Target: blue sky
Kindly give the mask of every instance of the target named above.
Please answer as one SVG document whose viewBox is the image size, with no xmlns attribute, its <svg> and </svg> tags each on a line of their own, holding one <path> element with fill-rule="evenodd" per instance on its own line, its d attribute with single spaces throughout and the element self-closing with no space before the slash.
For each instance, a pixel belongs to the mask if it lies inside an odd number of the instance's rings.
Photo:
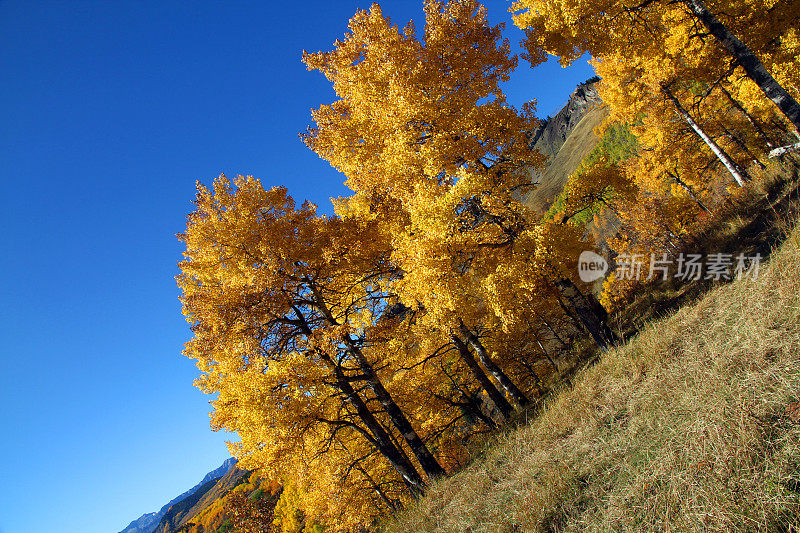
<svg viewBox="0 0 800 533">
<path fill-rule="evenodd" d="M 318 73 L 308 73 L 300 61 L 301 51 L 327 49 L 345 32 L 347 20 L 368 2 L 69 1 L 0 0 L 0 364 L 0 533 L 114 533 L 145 512 L 154 511 L 226 459 L 225 436 L 208 430 L 208 399 L 193 387 L 195 365 L 179 353 L 190 331 L 182 318 L 174 278 L 182 249 L 174 234 L 182 231 L 198 179 L 208 184 L 218 174 L 253 174 L 269 185 L 286 185 L 298 200 L 309 199 L 329 212 L 329 197 L 345 194 L 342 177 L 314 155 L 297 138 L 310 122 L 309 110 L 334 98 L 328 82 Z M 556 113 L 577 83 L 593 74 L 584 61 L 566 71 L 554 63 L 532 70 L 524 61 L 506 88 L 512 105 L 538 98 L 540 116 Z M 402 26 L 412 17 L 421 26 L 421 1 L 381 2 L 385 13 Z M 487 1 L 492 21 L 509 20 L 506 1 Z M 506 33 L 515 44 L 522 34 L 509 23 Z"/>
</svg>

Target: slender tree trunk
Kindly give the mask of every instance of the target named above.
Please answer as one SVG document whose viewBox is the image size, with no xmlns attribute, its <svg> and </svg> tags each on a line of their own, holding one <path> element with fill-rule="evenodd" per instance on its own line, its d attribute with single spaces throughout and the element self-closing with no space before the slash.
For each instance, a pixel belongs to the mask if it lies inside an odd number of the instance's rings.
<svg viewBox="0 0 800 533">
<path fill-rule="evenodd" d="M 469 343 L 475 350 L 479 357 L 480 361 L 489 372 L 500 384 L 513 400 L 517 404 L 521 407 L 523 407 L 531 402 L 525 395 L 491 359 L 487 351 L 479 338 L 462 323 L 460 326 L 462 335 L 466 338 Z"/>
<path fill-rule="evenodd" d="M 398 439 L 395 433 L 392 429 L 391 422 L 388 423 L 384 421 L 379 420 L 379 422 L 387 433 L 393 444 L 396 448 L 400 454 L 409 464 L 413 464 L 412 460 L 408 455 L 403 445 Z"/>
<path fill-rule="evenodd" d="M 355 458 L 352 453 L 347 447 L 344 442 L 337 438 L 340 446 L 345 449 L 353 462 L 353 467 L 362 474 L 368 482 L 373 490 L 384 502 L 388 507 L 394 511 L 398 510 L 398 502 L 389 498 L 387 494 L 367 471 L 361 465 L 359 460 Z"/>
<path fill-rule="evenodd" d="M 731 159 L 729 155 L 710 137 L 705 132 L 682 106 L 678 100 L 672 93 L 667 85 L 662 85 L 662 90 L 669 100 L 674 104 L 677 114 L 686 121 L 693 130 L 707 145 L 727 169 L 739 185 L 744 187 L 746 181 L 750 181 L 751 179 L 747 172 Z"/>
<path fill-rule="evenodd" d="M 719 87 L 722 93 L 723 92 L 734 107 L 740 112 L 763 139 L 768 149 L 773 148 L 773 144 L 759 123 L 730 93 L 721 83 Z"/>
<path fill-rule="evenodd" d="M 750 49 L 710 12 L 702 0 L 684 0 L 685 4 L 694 15 L 705 25 L 708 30 L 737 61 L 742 67 L 747 75 L 781 111 L 792 123 L 800 131 L 800 105 L 772 76 L 766 68 Z"/>
<path fill-rule="evenodd" d="M 390 499 L 387 495 L 375 481 L 372 477 L 360 464 L 356 464 L 355 467 L 365 478 L 368 482 L 373 490 L 384 502 L 393 512 L 399 509 L 396 502 Z"/>
<path fill-rule="evenodd" d="M 513 407 L 484 372 L 469 350 L 465 342 L 460 339 L 457 335 L 451 334 L 450 338 L 452 343 L 458 350 L 461 357 L 472 373 L 478 383 L 483 389 L 500 414 L 504 422 L 508 420 L 513 410 Z"/>
<path fill-rule="evenodd" d="M 568 344 L 565 340 L 563 340 L 556 330 L 545 317 L 536 313 L 536 315 L 545 325 L 548 329 L 553 335 L 555 339 L 559 341 L 563 348 L 567 348 Z"/>
<path fill-rule="evenodd" d="M 338 365 L 326 354 L 320 354 L 321 357 L 332 370 L 337 381 L 337 386 L 354 408 L 357 414 L 373 437 L 376 448 L 390 463 L 399 474 L 412 493 L 416 498 L 424 493 L 426 485 L 414 466 L 394 444 L 389 434 L 375 417 L 364 401 L 354 389 Z"/>
<path fill-rule="evenodd" d="M 791 152 L 795 151 L 800 150 L 800 142 L 795 144 L 789 145 L 773 149 L 769 154 L 770 158 L 778 157 Z"/>
<path fill-rule="evenodd" d="M 549 354 L 546 348 L 539 337 L 534 328 L 531 328 L 531 333 L 533 334 L 536 341 L 543 354 L 550 364 L 555 371 L 557 371 L 558 367 L 556 363 Z"/>
<path fill-rule="evenodd" d="M 707 206 L 702 202 L 696 194 L 693 188 L 682 180 L 673 172 L 667 171 L 667 175 L 678 185 L 686 191 L 693 200 L 697 203 L 699 207 L 705 211 L 710 214 L 711 212 Z"/>
<path fill-rule="evenodd" d="M 475 397 L 471 397 L 464 395 L 465 402 L 469 405 L 468 410 L 478 419 L 483 422 L 486 426 L 492 430 L 498 429 L 498 424 L 489 416 L 484 413 L 483 400 L 480 396 Z"/>
<path fill-rule="evenodd" d="M 576 317 L 600 348 L 604 350 L 617 343 L 618 339 L 607 323 L 607 312 L 592 294 L 584 295 L 572 281 L 567 278 L 562 278 L 554 282 L 556 288 L 567 303 L 559 299 L 567 314 Z"/>
<path fill-rule="evenodd" d="M 576 315 L 571 308 L 570 305 L 564 302 L 562 293 L 558 290 L 556 290 L 556 298 L 558 302 L 561 307 L 565 312 L 565 316 L 571 321 L 573 326 L 579 331 L 587 329 L 582 321 Z"/>
<path fill-rule="evenodd" d="M 367 385 L 373 392 L 394 426 L 402 436 L 417 459 L 425 473 L 431 478 L 439 477 L 445 475 L 444 470 L 416 432 L 404 413 L 399 407 L 385 388 L 376 372 L 363 353 L 349 334 L 345 334 L 342 340 L 348 351 L 355 359 Z M 316 303 L 329 323 L 333 325 L 339 325 L 328 307 L 318 288 L 310 278 L 306 278 L 305 280 L 315 297 Z M 309 337 L 311 332 L 306 323 L 305 328 Z M 295 309 L 299 318 L 303 315 Z M 336 364 L 335 368 L 342 371 Z M 385 433 L 386 429 L 380 428 Z M 424 482 L 421 487 L 425 487 Z"/>
<path fill-rule="evenodd" d="M 739 146 L 742 151 L 746 153 L 761 170 L 765 170 L 766 165 L 758 159 L 758 157 L 753 153 L 742 139 L 734 132 L 728 129 L 724 124 L 720 124 L 720 125 L 727 136 L 728 136 Z"/>
<path fill-rule="evenodd" d="M 358 363 L 361 371 L 366 378 L 366 382 L 375 395 L 394 425 L 403 437 L 425 472 L 429 477 L 434 478 L 446 475 L 444 470 L 416 432 L 404 413 L 399 407 L 385 388 L 377 374 L 360 349 L 347 334 L 344 339 L 345 344 Z"/>
</svg>

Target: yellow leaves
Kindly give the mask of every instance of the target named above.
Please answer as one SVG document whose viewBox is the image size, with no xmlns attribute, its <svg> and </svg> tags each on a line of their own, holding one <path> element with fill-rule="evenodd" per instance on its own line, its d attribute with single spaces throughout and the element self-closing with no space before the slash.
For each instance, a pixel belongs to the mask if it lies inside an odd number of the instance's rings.
<svg viewBox="0 0 800 533">
<path fill-rule="evenodd" d="M 179 278 L 185 313 L 196 335 L 185 350 L 204 375 L 197 382 L 207 392 L 216 393 L 212 425 L 236 432 L 241 440 L 230 448 L 246 465 L 262 467 L 297 485 L 297 491 L 285 491 L 288 524 L 296 511 L 339 529 L 355 529 L 409 496 L 396 465 L 387 460 L 389 444 L 409 456 L 414 455 L 377 385 L 378 380 L 424 439 L 446 451 L 454 465 L 459 459 L 458 441 L 481 422 L 464 420 L 463 409 L 481 405 L 468 363 L 452 350 L 450 335 L 464 324 L 481 335 L 498 361 L 514 362 L 517 343 L 530 345 L 526 328 L 539 314 L 565 316 L 553 289 L 554 280 L 575 272 L 575 261 L 586 243 L 571 225 L 538 223 L 518 199 L 531 169 L 544 159 L 529 149 L 527 133 L 536 126 L 532 103 L 519 112 L 507 106 L 500 85 L 517 64 L 498 28 L 489 25 L 477 1 L 454 2 L 427 2 L 423 41 L 408 28 L 401 33 L 377 7 L 355 14 L 346 36 L 330 51 L 303 55 L 309 69 L 322 71 L 333 83 L 338 100 L 313 112 L 316 125 L 303 138 L 311 148 L 345 174 L 354 195 L 333 201 L 339 217 L 320 217 L 311 203 L 298 207 L 284 188 L 265 189 L 253 177 L 219 178 L 209 190 L 199 185 L 197 204 L 182 238 L 187 247 Z M 376 427 L 390 432 L 388 445 Z M 598 171 L 597 179 L 612 182 Z"/>
<path fill-rule="evenodd" d="M 541 155 L 530 152 L 525 134 L 536 126 L 532 103 L 525 106 L 522 113 L 507 107 L 499 83 L 507 79 L 517 62 L 499 28 L 488 25 L 485 9 L 473 0 L 450 2 L 425 2 L 424 42 L 407 30 L 402 36 L 377 9 L 357 13 L 350 23 L 349 32 L 333 51 L 306 56 L 307 67 L 321 70 L 332 80 L 339 99 L 333 106 L 347 112 L 331 112 L 325 105 L 312 114 L 317 126 L 304 137 L 309 147 L 347 175 L 347 184 L 356 195 L 336 202 L 338 214 L 348 217 L 366 217 L 380 221 L 392 237 L 392 256 L 406 273 L 397 288 L 406 302 L 422 302 L 427 310 L 445 322 L 452 321 L 451 313 L 475 307 L 477 279 L 463 271 L 477 250 L 478 242 L 494 243 L 506 239 L 500 224 L 485 224 L 469 233 L 459 228 L 472 222 L 453 216 L 469 198 L 480 198 L 480 210 L 498 219 L 520 219 L 524 210 L 511 192 L 524 181 L 528 168 L 542 163 Z M 452 257 L 457 250 L 462 259 Z"/>
<path fill-rule="evenodd" d="M 259 467 L 276 474 L 300 467 L 313 469 L 315 476 L 340 476 L 356 457 L 382 481 L 391 484 L 397 478 L 363 436 L 354 407 L 343 398 L 342 381 L 360 368 L 343 345 L 350 335 L 380 343 L 381 334 L 391 336 L 390 323 L 381 324 L 382 300 L 394 301 L 386 294 L 394 274 L 386 256 L 387 235 L 377 231 L 379 223 L 357 218 L 317 217 L 315 206 L 307 203 L 298 208 L 283 188 L 265 190 L 256 179 L 240 177 L 232 182 L 221 176 L 210 189 L 199 187 L 196 211 L 189 216 L 182 240 L 188 245 L 178 281 L 184 293 L 182 298 L 187 319 L 193 323 L 194 338 L 186 345 L 186 354 L 196 359 L 203 375 L 196 382 L 206 392 L 215 394 L 212 428 L 237 432 L 240 442 L 229 445 L 244 466 Z M 307 507 L 308 515 L 338 516 L 345 507 L 362 513 L 354 516 L 353 525 L 367 515 L 364 506 L 370 504 L 363 485 L 326 485 L 318 480 L 313 491 L 319 502 Z M 403 345 L 392 345 L 392 354 L 384 360 L 403 365 Z"/>
<path fill-rule="evenodd" d="M 673 108 L 663 94 L 662 86 L 673 87 L 702 128 L 740 165 L 750 164 L 754 157 L 764 157 L 764 139 L 754 142 L 745 137 L 755 137 L 751 120 L 742 116 L 741 108 L 756 118 L 779 121 L 764 94 L 738 70 L 732 73 L 727 54 L 717 40 L 707 35 L 701 23 L 679 2 L 626 3 L 616 0 L 587 1 L 575 0 L 520 0 L 514 4 L 516 24 L 527 31 L 526 46 L 534 61 L 541 61 L 547 53 L 559 56 L 562 62 L 570 62 L 585 52 L 593 54 L 596 71 L 603 79 L 601 93 L 615 121 L 638 124 L 635 129 L 645 152 L 655 151 L 654 159 L 668 160 L 673 172 L 678 168 L 682 180 L 694 186 L 713 181 L 714 155 L 697 140 L 687 139 L 685 123 L 678 119 Z M 722 18 L 728 29 L 749 46 L 782 85 L 797 93 L 799 76 L 796 31 L 800 8 L 794 1 L 770 0 L 735 1 L 725 0 L 709 7 Z M 652 189 L 670 187 L 651 172 L 648 177 L 637 181 Z M 733 94 L 735 103 L 722 96 L 723 90 Z"/>
<path fill-rule="evenodd" d="M 378 11 L 358 12 L 350 24 L 351 33 L 336 43 L 335 51 L 307 56 L 307 65 L 324 71 L 332 80 L 340 100 L 333 105 L 348 109 L 346 113 L 330 113 L 324 105 L 312 115 L 318 125 L 304 138 L 310 147 L 347 175 L 349 186 L 359 193 L 369 195 L 376 187 L 403 202 L 418 194 L 418 175 L 426 175 L 428 185 L 442 178 L 448 183 L 464 163 L 473 164 L 483 156 L 464 149 L 476 137 L 488 138 L 484 129 L 498 123 L 492 116 L 498 113 L 488 105 L 476 105 L 490 94 L 497 103 L 504 101 L 498 85 L 517 64 L 510 56 L 507 43 L 498 43 L 499 30 L 487 27 L 484 10 L 474 1 L 426 3 L 425 43 L 417 41 L 411 32 L 402 37 Z M 511 125 L 520 136 L 527 128 L 517 120 Z M 350 52 L 354 47 L 361 51 L 356 62 Z M 432 187 L 425 193 L 430 196 L 438 193 L 437 187 Z M 487 73 L 483 77 L 473 75 L 482 69 Z M 373 35 L 382 35 L 380 40 L 373 39 Z"/>
<path fill-rule="evenodd" d="M 575 276 L 578 255 L 593 245 L 572 224 L 540 221 L 518 200 L 531 170 L 544 159 L 529 149 L 527 132 L 536 129 L 533 103 L 518 111 L 507 106 L 500 85 L 517 65 L 507 43 L 476 1 L 452 2 L 426 2 L 423 40 L 409 27 L 400 32 L 376 5 L 353 16 L 347 35 L 328 52 L 304 53 L 304 63 L 331 79 L 338 100 L 312 112 L 316 125 L 303 137 L 309 147 L 345 174 L 353 195 L 333 200 L 338 217 L 320 217 L 311 203 L 298 207 L 283 187 L 266 190 L 254 177 L 218 178 L 209 189 L 199 184 L 195 208 L 180 239 L 187 245 L 178 280 L 184 312 L 194 331 L 184 353 L 198 361 L 197 387 L 215 396 L 211 427 L 237 432 L 240 440 L 229 447 L 245 466 L 280 476 L 286 488 L 277 515 L 286 531 L 317 522 L 335 530 L 357 530 L 410 496 L 376 436 L 382 427 L 401 454 L 414 455 L 376 388 L 379 381 L 422 438 L 452 466 L 463 460 L 463 438 L 482 422 L 464 415 L 483 404 L 482 392 L 450 336 L 463 326 L 479 334 L 496 360 L 511 368 L 522 363 L 539 330 L 559 340 L 558 321 L 571 322 L 556 291 L 557 281 Z M 702 150 L 683 140 L 680 125 L 657 92 L 662 82 L 689 75 L 688 82 L 676 85 L 676 94 L 687 100 L 707 89 L 697 81 L 721 73 L 709 66 L 713 50 L 692 38 L 683 14 L 657 2 L 645 14 L 657 35 L 667 27 L 675 30 L 663 40 L 625 27 L 617 2 L 522 0 L 516 23 L 530 26 L 529 49 L 536 61 L 553 51 L 569 62 L 590 45 L 603 52 L 595 66 L 604 77 L 602 93 L 616 118 L 639 128 L 643 153 L 625 163 L 603 159 L 569 179 L 562 214 L 570 216 L 598 203 L 608 207 L 629 230 L 610 243 L 620 253 L 660 247 L 690 231 L 699 211 L 689 198 L 715 194 L 715 182 L 692 170 L 705 164 Z M 774 61 L 781 75 L 792 80 L 799 37 L 786 31 Z M 695 108 L 699 121 L 717 127 L 721 95 L 713 94 Z M 605 304 L 620 298 L 628 287 L 611 277 L 604 292 Z M 748 86 L 724 81 L 737 97 L 748 96 Z"/>
</svg>

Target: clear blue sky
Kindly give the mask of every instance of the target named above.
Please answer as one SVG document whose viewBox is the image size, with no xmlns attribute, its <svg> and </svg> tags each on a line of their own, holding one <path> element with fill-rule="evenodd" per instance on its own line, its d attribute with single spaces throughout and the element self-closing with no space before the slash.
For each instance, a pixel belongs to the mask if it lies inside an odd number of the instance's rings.
<svg viewBox="0 0 800 533">
<path fill-rule="evenodd" d="M 138 1 L 69 1 L 0 0 L 0 366 L 0 533 L 114 533 L 145 512 L 154 511 L 226 459 L 225 436 L 208 430 L 208 399 L 193 387 L 194 363 L 180 354 L 189 331 L 182 317 L 174 280 L 182 247 L 173 235 L 182 231 L 197 179 L 207 183 L 220 173 L 256 175 L 269 185 L 286 184 L 297 199 L 309 199 L 329 211 L 328 198 L 345 193 L 341 177 L 297 139 L 310 120 L 309 110 L 334 98 L 328 83 L 319 73 L 308 73 L 300 61 L 301 50 L 329 49 L 357 8 L 369 2 L 339 1 L 274 2 Z M 537 97 L 541 116 L 557 112 L 577 83 L 593 74 L 583 61 L 567 71 L 553 63 L 533 70 L 523 62 L 507 89 L 513 105 Z M 421 1 L 383 1 L 383 10 L 402 26 L 413 17 L 421 28 Z M 488 1 L 492 20 L 508 20 L 507 1 Z M 522 34 L 509 24 L 507 35 L 516 43 Z"/>
</svg>

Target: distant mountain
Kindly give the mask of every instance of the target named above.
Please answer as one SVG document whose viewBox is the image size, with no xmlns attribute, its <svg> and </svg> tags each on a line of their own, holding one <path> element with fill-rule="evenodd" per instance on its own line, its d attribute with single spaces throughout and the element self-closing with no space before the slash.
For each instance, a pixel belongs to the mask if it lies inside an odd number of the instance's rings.
<svg viewBox="0 0 800 533">
<path fill-rule="evenodd" d="M 548 161 L 543 172 L 535 172 L 532 176 L 532 181 L 538 185 L 527 198 L 527 203 L 537 211 L 544 212 L 563 189 L 569 175 L 573 173 L 599 140 L 593 129 L 601 124 L 606 117 L 608 112 L 599 95 L 596 86 L 600 78 L 593 78 L 579 85 L 570 97 L 566 105 L 555 116 L 546 118 L 533 135 L 531 143 L 534 148 L 547 157 Z"/>
<path fill-rule="evenodd" d="M 206 474 L 200 482 L 190 489 L 173 499 L 165 505 L 157 512 L 147 513 L 133 521 L 124 529 L 119 533 L 152 533 L 156 528 L 164 516 L 172 506 L 193 495 L 208 485 L 213 486 L 215 482 L 227 474 L 236 465 L 236 459 L 230 458 L 222 463 L 219 467 Z"/>
<path fill-rule="evenodd" d="M 238 461 L 232 457 L 225 460 L 220 467 L 210 472 L 194 487 L 179 497 L 177 499 L 181 499 L 197 490 L 199 487 L 212 480 L 217 480 L 221 478 L 231 470 Z"/>
<path fill-rule="evenodd" d="M 208 531 L 214 531 L 226 520 L 225 512 L 220 504 L 231 490 L 241 484 L 246 482 L 249 471 L 233 467 L 222 477 L 218 479 L 211 479 L 190 495 L 169 507 L 153 531 L 153 533 L 188 533 L 200 531 L 205 531 L 205 526 L 201 530 L 195 522 L 199 519 L 204 522 L 215 527 Z M 210 517 L 207 512 L 213 506 L 218 509 Z M 244 494 L 251 494 L 252 489 L 246 490 Z"/>
<path fill-rule="evenodd" d="M 119 533 L 151 533 L 158 523 L 161 517 L 161 512 L 154 512 L 145 514 L 133 521 L 124 529 Z"/>
</svg>

